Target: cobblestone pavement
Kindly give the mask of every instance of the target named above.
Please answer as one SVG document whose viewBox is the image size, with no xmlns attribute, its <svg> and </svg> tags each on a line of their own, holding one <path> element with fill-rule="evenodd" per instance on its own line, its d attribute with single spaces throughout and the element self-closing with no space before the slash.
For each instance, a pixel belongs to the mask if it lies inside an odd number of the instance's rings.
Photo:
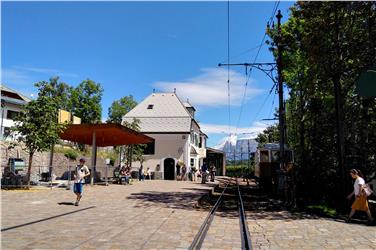
<svg viewBox="0 0 376 250">
<path fill-rule="evenodd" d="M 376 249 L 376 226 L 369 227 L 358 223 L 347 224 L 342 221 L 337 221 L 333 219 L 322 218 L 308 215 L 298 215 L 292 214 L 286 211 L 270 212 L 257 213 L 247 212 L 247 217 L 248 225 L 252 240 L 253 249 Z"/>
<path fill-rule="evenodd" d="M 204 219 L 207 211 L 197 209 L 197 200 L 211 189 L 210 185 L 205 185 L 189 182 L 163 181 L 145 181 L 126 186 L 119 185 L 84 187 L 84 195 L 79 207 L 72 206 L 76 196 L 71 191 L 59 188 L 30 191 L 2 191 L 2 249 L 174 249 L 178 248 L 187 249 Z"/>
<path fill-rule="evenodd" d="M 201 249 L 224 249 L 228 250 L 235 249 L 241 249 L 242 243 L 241 245 L 241 240 L 239 220 L 237 211 L 229 216 L 227 212 L 226 214 L 219 212 L 221 213 L 217 213 L 213 220 L 210 227 L 204 240 Z"/>
<path fill-rule="evenodd" d="M 2 207 L 1 237 L 2 241 L 2 249 L 187 249 L 207 215 L 208 211 L 197 208 L 197 200 L 211 189 L 210 184 L 202 185 L 198 183 L 169 181 L 146 181 L 127 186 L 113 185 L 107 186 L 85 186 L 83 198 L 79 207 L 72 206 L 75 198 L 72 191 L 59 188 L 27 191 L 1 191 Z M 376 227 L 367 227 L 361 224 L 347 224 L 342 222 L 305 215 L 292 215 L 285 211 L 276 212 L 248 211 L 247 216 L 254 249 L 376 249 Z M 216 216 L 201 249 L 240 249 L 239 220 L 234 213 L 219 212 Z"/>
</svg>

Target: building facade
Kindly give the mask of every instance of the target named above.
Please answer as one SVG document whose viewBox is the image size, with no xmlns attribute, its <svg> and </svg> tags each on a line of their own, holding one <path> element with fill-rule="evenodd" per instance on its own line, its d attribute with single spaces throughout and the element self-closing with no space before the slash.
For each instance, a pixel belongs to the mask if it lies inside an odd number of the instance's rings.
<svg viewBox="0 0 376 250">
<path fill-rule="evenodd" d="M 1 124 L 0 135 L 1 139 L 6 140 L 12 140 L 14 139 L 12 134 L 10 128 L 15 125 L 14 122 L 14 118 L 21 112 L 22 106 L 29 102 L 31 100 L 20 93 L 16 91 L 9 88 L 2 84 L 1 87 Z"/>
<path fill-rule="evenodd" d="M 145 168 L 150 168 L 156 177 L 159 176 L 163 179 L 171 180 L 176 179 L 178 168 L 175 166 L 185 164 L 187 169 L 194 168 L 198 169 L 203 163 L 204 158 L 206 158 L 206 146 L 207 136 L 201 131 L 198 123 L 195 119 L 195 108 L 188 102 L 182 102 L 175 93 L 153 93 L 145 99 L 123 117 L 123 122 L 131 123 L 135 120 L 139 121 L 140 132 L 155 139 L 154 145 L 149 145 L 145 151 L 143 166 Z M 133 162 L 132 167 L 140 167 L 140 162 Z"/>
</svg>

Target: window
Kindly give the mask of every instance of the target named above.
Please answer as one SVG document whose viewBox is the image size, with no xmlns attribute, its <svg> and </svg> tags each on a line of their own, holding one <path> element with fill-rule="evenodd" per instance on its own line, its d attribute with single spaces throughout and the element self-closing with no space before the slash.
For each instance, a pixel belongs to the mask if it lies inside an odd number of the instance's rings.
<svg viewBox="0 0 376 250">
<path fill-rule="evenodd" d="M 195 160 L 196 159 L 192 158 L 190 160 L 190 166 L 193 167 L 195 166 Z"/>
<path fill-rule="evenodd" d="M 155 142 L 151 142 L 153 143 L 144 144 L 147 146 L 144 149 L 143 154 L 146 155 L 154 155 L 155 153 Z"/>
<path fill-rule="evenodd" d="M 272 162 L 279 162 L 279 160 L 280 156 L 279 158 L 280 152 L 278 151 L 273 151 L 275 150 L 271 151 L 271 158 Z"/>
<path fill-rule="evenodd" d="M 8 110 L 7 113 L 7 119 L 14 120 L 17 115 L 19 115 L 19 112 L 14 111 L 10 110 Z"/>
<path fill-rule="evenodd" d="M 147 108 L 148 109 L 153 109 L 154 105 L 153 104 L 149 104 Z"/>
<path fill-rule="evenodd" d="M 203 146 L 202 141 L 203 143 L 203 139 L 201 136 L 199 139 L 199 148 L 202 148 Z"/>
<path fill-rule="evenodd" d="M 4 127 L 4 131 L 3 136 L 5 138 L 9 136 L 10 136 L 10 134 L 11 132 L 9 127 Z"/>
<path fill-rule="evenodd" d="M 264 150 L 260 151 L 260 162 L 269 162 L 269 151 L 267 150 Z"/>
</svg>

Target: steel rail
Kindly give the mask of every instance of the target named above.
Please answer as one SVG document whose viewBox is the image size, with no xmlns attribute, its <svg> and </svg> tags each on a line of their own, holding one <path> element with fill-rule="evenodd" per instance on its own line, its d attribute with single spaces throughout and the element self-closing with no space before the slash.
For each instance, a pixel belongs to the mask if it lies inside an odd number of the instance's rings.
<svg viewBox="0 0 376 250">
<path fill-rule="evenodd" d="M 245 214 L 243 201 L 240 190 L 239 184 L 237 183 L 238 194 L 239 200 L 238 204 L 239 210 L 240 231 L 241 235 L 242 243 L 242 249 L 251 250 L 252 248 L 250 233 L 249 232 Z"/>
<path fill-rule="evenodd" d="M 222 202 L 223 199 L 222 198 L 224 193 L 228 186 L 230 182 L 231 181 L 227 182 L 227 183 L 220 196 L 214 205 L 204 221 L 194 239 L 189 248 L 189 250 L 194 250 L 201 249 L 202 244 L 206 236 L 207 232 L 214 217 L 214 214 L 219 206 Z"/>
</svg>

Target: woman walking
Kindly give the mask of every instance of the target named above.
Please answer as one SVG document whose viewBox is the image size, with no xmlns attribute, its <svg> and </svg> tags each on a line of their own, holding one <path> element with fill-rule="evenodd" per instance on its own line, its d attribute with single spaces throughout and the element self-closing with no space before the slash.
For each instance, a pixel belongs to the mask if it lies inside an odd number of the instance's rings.
<svg viewBox="0 0 376 250">
<path fill-rule="evenodd" d="M 367 198 L 363 191 L 363 185 L 365 185 L 365 182 L 360 171 L 361 170 L 351 169 L 350 172 L 351 177 L 355 180 L 354 183 L 354 191 L 346 197 L 350 200 L 353 195 L 355 195 L 355 200 L 352 205 L 351 207 L 351 211 L 346 221 L 346 222 L 350 222 L 352 217 L 357 210 L 366 212 L 368 216 L 368 225 L 371 225 L 373 220 L 368 204 Z"/>
</svg>

